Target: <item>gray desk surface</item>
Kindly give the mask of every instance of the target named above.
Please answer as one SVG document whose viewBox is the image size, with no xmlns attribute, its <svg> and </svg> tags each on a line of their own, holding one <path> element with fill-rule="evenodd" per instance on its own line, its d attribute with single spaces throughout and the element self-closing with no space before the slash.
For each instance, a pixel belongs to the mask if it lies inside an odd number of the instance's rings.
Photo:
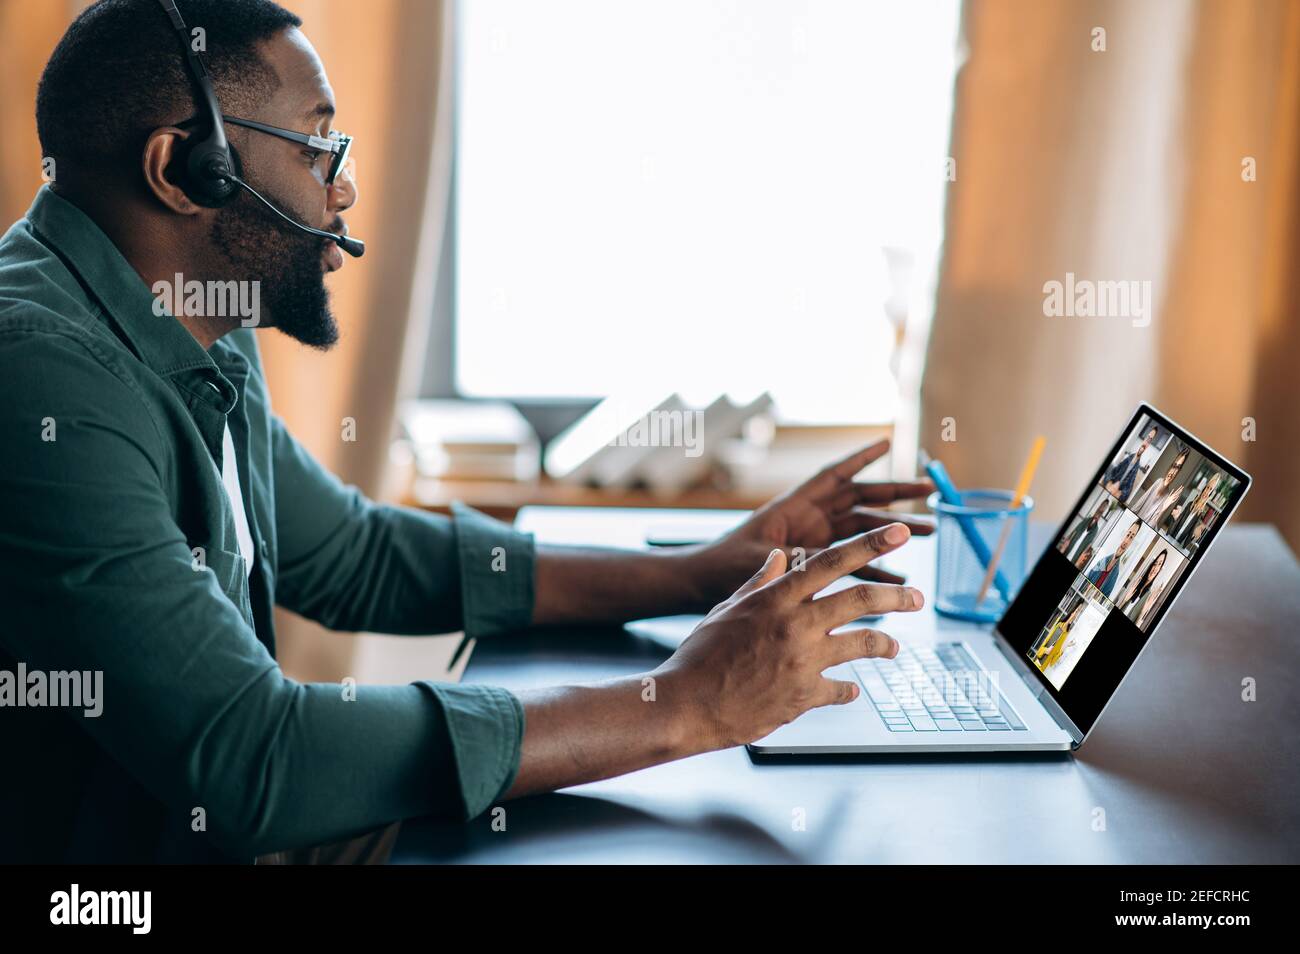
<svg viewBox="0 0 1300 954">
<path fill-rule="evenodd" d="M 423 819 L 407 821 L 394 853 L 394 862 L 732 863 L 736 862 L 918 863 L 1229 863 L 1300 862 L 1300 567 L 1276 530 L 1264 524 L 1226 527 L 1087 743 L 1075 755 L 780 764 L 753 761 L 743 748 L 711 753 L 567 791 L 506 803 L 506 831 L 493 831 L 491 813 L 462 826 Z M 588 681 L 651 669 L 670 652 L 656 642 L 615 629 L 535 631 L 477 645 L 464 680 L 520 688 Z M 544 541 L 637 545 L 650 518 L 643 512 L 544 511 L 538 508 L 520 519 Z M 932 541 L 917 537 L 889 563 L 930 593 L 934 574 Z M 886 627 L 897 636 L 960 636 L 963 626 L 927 612 L 890 621 Z M 1242 680 L 1256 679 L 1257 702 L 1242 701 Z M 1033 546 L 1044 547 L 1052 528 L 1035 526 Z"/>
</svg>

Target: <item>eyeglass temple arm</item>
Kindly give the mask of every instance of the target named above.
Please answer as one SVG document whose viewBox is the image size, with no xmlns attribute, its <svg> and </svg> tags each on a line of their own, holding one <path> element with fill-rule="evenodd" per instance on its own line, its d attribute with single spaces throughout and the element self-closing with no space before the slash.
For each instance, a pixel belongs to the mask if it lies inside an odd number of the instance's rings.
<svg viewBox="0 0 1300 954">
<path fill-rule="evenodd" d="M 288 130 L 254 121 L 223 115 L 223 120 L 234 125 L 249 128 L 304 144 L 310 145 L 314 148 L 333 153 L 339 151 L 342 145 L 339 141 Z"/>
</svg>

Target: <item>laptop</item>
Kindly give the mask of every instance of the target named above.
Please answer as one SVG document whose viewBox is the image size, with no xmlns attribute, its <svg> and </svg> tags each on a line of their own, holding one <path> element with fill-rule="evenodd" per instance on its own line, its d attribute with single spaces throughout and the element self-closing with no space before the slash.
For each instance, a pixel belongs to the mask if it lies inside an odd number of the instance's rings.
<svg viewBox="0 0 1300 954">
<path fill-rule="evenodd" d="M 1249 487 L 1251 477 L 1151 405 L 1139 405 L 995 627 L 981 630 L 929 614 L 928 632 L 899 635 L 900 651 L 894 660 L 859 660 L 828 670 L 826 676 L 857 681 L 863 690 L 851 704 L 815 709 L 748 747 L 756 755 L 884 754 L 1069 751 L 1083 744 Z"/>
</svg>

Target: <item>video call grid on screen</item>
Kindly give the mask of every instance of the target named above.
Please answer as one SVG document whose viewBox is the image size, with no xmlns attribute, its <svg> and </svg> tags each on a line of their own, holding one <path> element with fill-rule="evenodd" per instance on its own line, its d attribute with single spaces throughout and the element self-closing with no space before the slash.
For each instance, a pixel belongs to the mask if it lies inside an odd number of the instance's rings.
<svg viewBox="0 0 1300 954">
<path fill-rule="evenodd" d="M 1250 483 L 1249 476 L 1146 404 L 1139 407 L 1055 536 L 999 625 L 1002 635 L 1022 654 L 1072 721 L 1086 733 L 1193 571 L 1200 556 L 1243 497 Z"/>
</svg>

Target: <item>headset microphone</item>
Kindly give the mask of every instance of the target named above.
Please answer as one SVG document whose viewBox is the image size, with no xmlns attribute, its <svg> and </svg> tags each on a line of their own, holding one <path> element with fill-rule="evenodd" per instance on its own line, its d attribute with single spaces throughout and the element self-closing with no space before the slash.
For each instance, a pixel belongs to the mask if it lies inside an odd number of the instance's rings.
<svg viewBox="0 0 1300 954">
<path fill-rule="evenodd" d="M 307 226 L 288 216 L 249 185 L 243 179 L 232 173 L 227 173 L 227 177 L 234 183 L 243 188 L 283 220 L 296 228 L 308 234 L 335 242 L 341 250 L 355 258 L 362 257 L 366 247 L 362 240 Z"/>
</svg>

